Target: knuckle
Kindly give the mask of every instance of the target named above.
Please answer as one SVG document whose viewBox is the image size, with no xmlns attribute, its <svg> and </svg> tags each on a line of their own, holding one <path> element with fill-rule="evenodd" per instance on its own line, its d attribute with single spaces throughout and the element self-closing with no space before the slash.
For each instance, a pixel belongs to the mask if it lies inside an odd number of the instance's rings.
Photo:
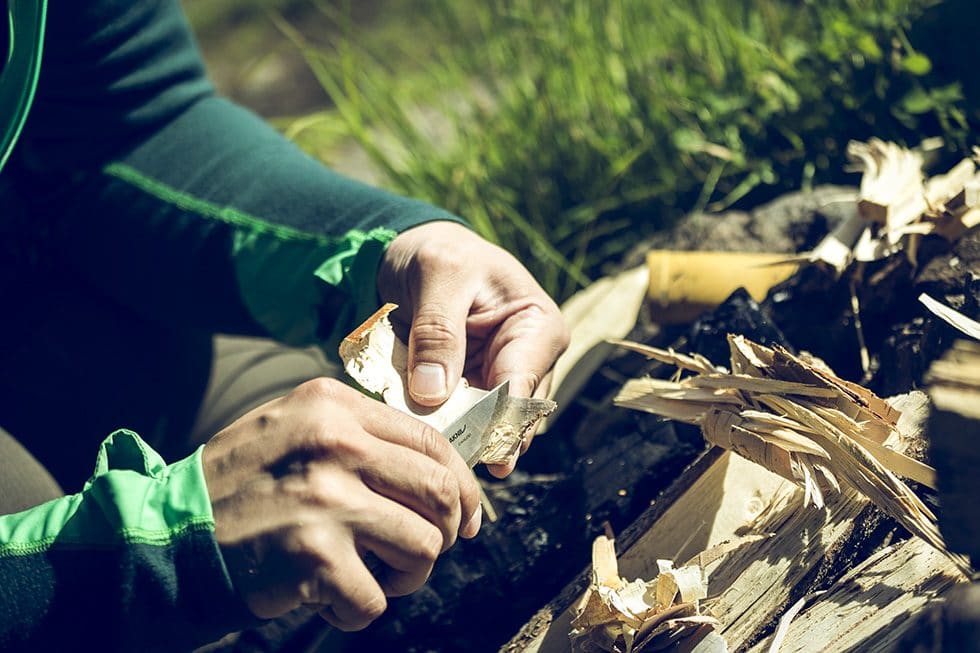
<svg viewBox="0 0 980 653">
<path fill-rule="evenodd" d="M 317 423 L 309 425 L 300 444 L 301 449 L 315 459 L 322 460 L 348 460 L 362 458 L 365 454 L 365 443 L 355 434 L 335 425 Z"/>
<path fill-rule="evenodd" d="M 413 320 L 412 335 L 415 347 L 445 347 L 449 345 L 454 345 L 458 336 L 456 324 L 447 315 L 446 308 L 437 306 L 429 305 L 419 309 Z"/>
<path fill-rule="evenodd" d="M 280 484 L 281 491 L 286 495 L 294 499 L 300 504 L 322 509 L 329 509 L 349 504 L 351 500 L 351 494 L 344 491 L 333 476 L 325 471 L 307 468 L 301 475 L 295 475 L 285 478 Z M 313 537 L 311 534 L 304 537 Z"/>
<path fill-rule="evenodd" d="M 326 470 L 322 470 L 309 473 L 310 498 L 312 503 L 325 508 L 347 508 L 352 510 L 361 504 L 356 499 L 357 494 L 351 491 L 342 480 L 337 478 L 337 475 Z"/>
<path fill-rule="evenodd" d="M 305 382 L 298 386 L 291 394 L 305 400 L 320 401 L 336 401 L 342 399 L 344 390 L 348 387 L 336 379 L 324 377 L 318 377 Z"/>
<path fill-rule="evenodd" d="M 414 555 L 427 566 L 433 564 L 442 552 L 444 543 L 444 537 L 441 531 L 433 525 L 419 532 L 416 539 Z"/>
<path fill-rule="evenodd" d="M 459 502 L 459 485 L 454 474 L 444 467 L 440 467 L 428 480 L 428 487 L 429 501 L 438 514 L 444 516 L 452 513 Z"/>
<path fill-rule="evenodd" d="M 382 615 L 387 608 L 387 599 L 379 587 L 376 591 L 351 585 L 350 581 L 342 580 L 340 576 L 332 575 L 327 580 L 329 584 L 324 593 L 328 603 L 333 604 L 326 610 L 330 617 L 329 621 L 340 630 L 348 632 L 362 630 Z"/>
<path fill-rule="evenodd" d="M 387 600 L 383 593 L 378 593 L 361 601 L 356 607 L 360 621 L 365 627 L 380 617 L 384 613 L 387 608 Z"/>
<path fill-rule="evenodd" d="M 344 439 L 340 437 L 336 430 L 322 425 L 314 425 L 307 431 L 307 447 L 311 452 L 324 453 L 331 453 L 342 449 L 344 443 Z"/>
<path fill-rule="evenodd" d="M 414 261 L 417 266 L 419 273 L 424 274 L 434 269 L 452 270 L 463 267 L 461 261 L 455 256 L 447 255 L 447 250 L 444 243 L 432 242 L 431 241 L 420 244 L 417 249 L 414 257 Z"/>
<path fill-rule="evenodd" d="M 328 550 L 320 533 L 315 529 L 303 526 L 294 526 L 289 528 L 283 542 L 283 551 L 299 559 L 305 559 L 313 561 L 318 571 L 322 573 L 330 573 L 333 569 L 333 561 L 327 554 Z"/>
<path fill-rule="evenodd" d="M 433 428 L 421 422 L 417 422 L 417 425 L 413 427 L 415 431 L 410 440 L 414 443 L 414 448 L 418 451 L 440 463 L 444 463 L 448 461 L 451 447 L 446 439 L 437 431 Z"/>
</svg>

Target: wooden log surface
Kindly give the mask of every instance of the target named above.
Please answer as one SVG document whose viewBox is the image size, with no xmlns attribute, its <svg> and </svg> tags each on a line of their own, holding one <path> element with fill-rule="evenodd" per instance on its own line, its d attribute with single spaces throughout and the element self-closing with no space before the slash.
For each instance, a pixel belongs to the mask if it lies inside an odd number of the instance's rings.
<svg viewBox="0 0 980 653">
<path fill-rule="evenodd" d="M 913 615 L 937 602 L 963 579 L 949 559 L 921 540 L 913 538 L 883 549 L 847 574 L 791 621 L 778 653 L 819 653 L 824 651 L 882 653 L 902 650 L 900 641 L 914 625 Z M 750 653 L 769 653 L 773 637 L 769 636 L 750 649 Z"/>
<path fill-rule="evenodd" d="M 894 525 L 863 497 L 849 490 L 828 497 L 826 510 L 803 506 L 803 491 L 787 481 L 730 453 L 723 453 L 706 467 L 689 469 L 679 481 L 688 485 L 674 497 L 662 497 L 635 526 L 642 531 L 620 542 L 620 569 L 624 579 L 655 577 L 657 558 L 671 559 L 680 564 L 702 550 L 736 536 L 751 533 L 773 533 L 770 538 L 745 546 L 709 568 L 707 611 L 722 622 L 721 632 L 731 651 L 745 651 L 770 634 L 784 611 L 803 596 L 838 579 L 894 531 Z M 569 650 L 568 634 L 575 606 L 588 577 L 584 574 L 534 617 L 502 650 L 510 652 L 553 652 Z M 909 578 L 901 580 L 915 590 L 895 597 L 895 610 L 911 613 L 938 592 L 935 583 L 943 590 L 958 578 L 951 563 L 935 564 L 931 553 L 921 566 L 908 565 Z M 843 619 L 837 627 L 829 619 L 823 636 L 842 639 L 854 625 Z M 912 552 L 928 546 L 915 539 Z"/>
<path fill-rule="evenodd" d="M 792 485 L 780 477 L 727 452 L 714 448 L 687 469 L 667 491 L 626 531 L 616 539 L 620 547 L 619 566 L 623 578 L 650 578 L 657 574 L 657 558 L 684 561 L 705 549 L 729 539 L 765 511 L 775 494 Z M 589 572 L 588 568 L 557 597 L 538 613 L 501 650 L 509 652 L 564 652 L 569 650 L 568 634 L 576 603 L 585 589 Z"/>
</svg>

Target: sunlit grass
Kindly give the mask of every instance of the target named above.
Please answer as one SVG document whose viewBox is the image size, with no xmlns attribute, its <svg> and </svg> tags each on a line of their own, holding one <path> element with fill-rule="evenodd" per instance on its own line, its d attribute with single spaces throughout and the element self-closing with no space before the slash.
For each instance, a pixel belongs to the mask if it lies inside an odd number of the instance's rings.
<svg viewBox="0 0 980 653">
<path fill-rule="evenodd" d="M 517 254 L 555 297 L 564 298 L 645 235 L 693 209 L 716 209 L 769 197 L 783 190 L 841 178 L 843 150 L 848 139 L 875 136 L 913 141 L 940 133 L 954 146 L 965 145 L 969 122 L 957 85 L 931 78 L 929 59 L 910 42 L 907 29 L 930 0 L 698 0 L 682 3 L 657 0 L 508 0 L 498 3 L 427 0 L 403 27 L 416 38 L 367 47 L 352 30 L 331 49 L 311 47 L 286 22 L 278 22 L 300 47 L 337 109 L 326 132 L 336 139 L 341 129 L 357 140 L 394 190 L 434 202 L 468 218 L 480 233 Z M 294 128 L 291 133 L 310 151 L 318 151 L 317 129 Z M 344 31 L 343 11 L 323 8 Z"/>
</svg>

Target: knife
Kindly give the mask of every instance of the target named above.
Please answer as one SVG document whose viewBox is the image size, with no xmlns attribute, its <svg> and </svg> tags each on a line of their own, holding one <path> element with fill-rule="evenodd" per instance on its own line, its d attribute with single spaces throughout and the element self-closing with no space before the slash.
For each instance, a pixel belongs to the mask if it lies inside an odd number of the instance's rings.
<svg viewBox="0 0 980 653">
<path fill-rule="evenodd" d="M 473 468 L 479 461 L 488 443 L 495 420 L 505 409 L 509 396 L 509 381 L 505 381 L 482 397 L 459 417 L 440 432 L 448 439 L 458 453 L 463 457 L 468 467 Z M 369 571 L 376 577 L 385 568 L 385 564 L 374 554 L 367 551 L 362 557 Z"/>
<path fill-rule="evenodd" d="M 509 381 L 505 381 L 490 391 L 441 432 L 471 468 L 477 464 L 489 441 L 495 419 L 501 412 L 509 394 Z"/>
</svg>

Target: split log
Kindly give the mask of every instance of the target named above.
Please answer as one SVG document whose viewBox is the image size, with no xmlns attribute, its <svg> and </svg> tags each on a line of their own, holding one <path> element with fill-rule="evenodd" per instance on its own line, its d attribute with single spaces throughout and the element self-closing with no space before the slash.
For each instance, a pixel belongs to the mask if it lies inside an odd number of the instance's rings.
<svg viewBox="0 0 980 653">
<path fill-rule="evenodd" d="M 815 591 L 834 586 L 834 582 L 888 541 L 905 534 L 862 495 L 846 487 L 838 494 L 828 494 L 825 509 L 803 508 L 807 493 L 795 484 L 729 453 L 712 453 L 683 475 L 619 540 L 623 547 L 618 565 L 625 578 L 655 578 L 657 558 L 683 559 L 699 550 L 740 535 L 774 533 L 773 537 L 746 546 L 712 568 L 705 610 L 722 624 L 720 631 L 730 650 L 745 650 L 773 632 L 780 617 L 795 601 Z M 510 652 L 566 651 L 576 601 L 588 582 L 584 574 L 535 616 L 502 650 Z M 895 597 L 891 611 L 912 613 L 956 581 L 965 579 L 949 561 L 938 565 L 905 565 L 908 576 L 901 581 L 914 590 Z M 859 611 L 863 594 L 850 597 L 844 592 L 833 595 L 846 603 L 833 603 L 838 609 Z M 828 620 L 825 636 L 833 642 L 846 637 L 853 624 L 843 619 L 836 631 Z M 695 357 L 681 359 L 685 367 L 711 373 L 710 364 Z M 929 546 L 912 539 L 908 550 Z M 949 560 L 937 551 L 926 556 Z M 705 465 L 712 455 L 718 458 Z"/>
<path fill-rule="evenodd" d="M 859 650 L 865 653 L 880 653 L 905 651 L 900 642 L 916 623 L 912 617 L 940 601 L 962 578 L 947 558 L 918 539 L 911 539 L 882 549 L 843 577 L 789 622 L 777 649 L 778 653 L 814 653 Z M 750 648 L 749 653 L 773 653 L 773 635 Z"/>
<path fill-rule="evenodd" d="M 617 540 L 620 547 L 619 572 L 624 578 L 654 578 L 658 572 L 656 559 L 685 560 L 708 548 L 734 538 L 768 508 L 770 500 L 779 489 L 790 484 L 785 480 L 727 452 L 715 448 L 707 452 L 679 476 L 671 485 Z M 576 606 L 590 582 L 590 568 L 585 570 L 554 599 L 534 616 L 501 650 L 511 653 L 563 653 L 569 650 L 569 634 Z"/>
<path fill-rule="evenodd" d="M 654 578 L 657 558 L 684 559 L 718 543 L 751 533 L 776 533 L 771 537 L 746 546 L 711 568 L 706 611 L 722 622 L 721 633 L 731 651 L 744 650 L 772 631 L 780 615 L 799 598 L 827 586 L 895 533 L 893 524 L 858 494 L 848 490 L 829 498 L 826 511 L 802 510 L 804 492 L 795 485 L 730 453 L 713 450 L 681 477 L 619 540 L 623 547 L 619 560 L 620 571 L 625 578 Z M 585 572 L 528 622 L 502 650 L 511 653 L 556 653 L 569 649 L 568 635 L 575 612 L 574 608 L 589 580 Z M 908 595 L 910 611 L 917 606 L 914 594 Z M 901 609 L 906 599 L 898 598 L 895 609 Z M 916 582 L 924 582 L 929 578 L 921 575 Z"/>
</svg>

